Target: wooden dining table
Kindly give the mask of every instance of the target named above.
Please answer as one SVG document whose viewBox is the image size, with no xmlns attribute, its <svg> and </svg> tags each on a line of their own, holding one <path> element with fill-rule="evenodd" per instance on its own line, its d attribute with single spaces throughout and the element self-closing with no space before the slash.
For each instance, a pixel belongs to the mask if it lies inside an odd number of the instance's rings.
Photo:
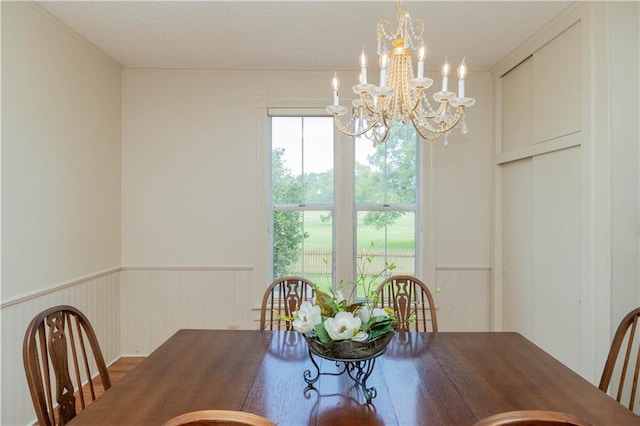
<svg viewBox="0 0 640 426">
<path fill-rule="evenodd" d="M 640 425 L 640 418 L 521 335 L 509 332 L 413 333 L 396 333 L 385 353 L 377 358 L 366 386 L 376 388 L 376 396 L 368 404 L 361 390 L 347 374 L 327 375 L 340 371 L 334 361 L 317 358 L 321 373 L 319 380 L 309 387 L 303 378 L 305 370 L 315 373 L 304 337 L 293 331 L 186 330 L 179 330 L 146 359 L 74 419 L 71 425 L 159 425 L 177 415 L 194 410 L 215 409 L 242 410 L 266 417 L 279 425 L 471 425 L 480 419 L 500 412 L 529 409 L 562 411 L 573 414 L 594 425 Z"/>
</svg>

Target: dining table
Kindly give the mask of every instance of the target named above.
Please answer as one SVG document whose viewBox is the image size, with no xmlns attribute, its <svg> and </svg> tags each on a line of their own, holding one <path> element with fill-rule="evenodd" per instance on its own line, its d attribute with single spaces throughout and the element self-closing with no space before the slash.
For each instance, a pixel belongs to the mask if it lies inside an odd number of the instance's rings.
<svg viewBox="0 0 640 426">
<path fill-rule="evenodd" d="M 515 410 L 550 410 L 570 413 L 593 425 L 640 425 L 639 417 L 520 334 L 513 332 L 448 332 L 426 333 L 396 332 L 384 352 L 375 359 L 365 386 L 376 390 L 369 403 L 361 387 L 347 374 L 341 374 L 341 362 L 314 356 L 319 371 L 314 367 L 305 337 L 295 331 L 215 330 L 183 329 L 176 332 L 141 363 L 73 419 L 70 425 L 160 425 L 173 417 L 190 411 L 211 409 L 240 410 L 266 417 L 278 425 L 407 425 L 472 425 L 479 420 L 498 413 Z M 305 371 L 321 374 L 311 386 L 305 380 Z"/>
</svg>

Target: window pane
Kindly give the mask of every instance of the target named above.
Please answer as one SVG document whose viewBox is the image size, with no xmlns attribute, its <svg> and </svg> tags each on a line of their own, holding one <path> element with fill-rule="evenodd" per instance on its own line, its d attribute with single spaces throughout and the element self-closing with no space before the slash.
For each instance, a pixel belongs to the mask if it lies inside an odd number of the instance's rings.
<svg viewBox="0 0 640 426">
<path fill-rule="evenodd" d="M 273 264 L 274 278 L 291 275 L 306 277 L 323 289 L 327 290 L 331 287 L 332 277 L 332 216 L 330 211 L 274 211 L 273 218 L 274 252 Z"/>
<path fill-rule="evenodd" d="M 302 167 L 302 119 L 298 117 L 273 117 L 272 122 L 272 199 L 274 204 L 303 204 Z"/>
<path fill-rule="evenodd" d="M 414 275 L 415 271 L 415 252 L 416 248 L 415 239 L 415 212 L 411 211 L 404 211 L 400 212 L 387 212 L 388 223 L 387 230 L 387 262 L 395 264 L 395 268 L 392 274 L 405 274 Z M 395 215 L 395 219 L 391 220 Z"/>
<path fill-rule="evenodd" d="M 333 133 L 333 122 L 331 117 L 305 117 L 303 124 L 303 159 L 305 186 L 305 202 L 308 204 L 333 204 Z"/>
<path fill-rule="evenodd" d="M 414 204 L 416 200 L 417 135 L 413 126 L 394 126 L 387 142 L 379 145 L 374 148 L 371 142 L 362 138 L 356 140 L 355 156 L 356 160 L 355 183 L 356 204 Z"/>
<path fill-rule="evenodd" d="M 416 247 L 415 224 L 415 211 L 391 211 L 357 211 L 357 243 L 356 278 L 362 279 L 362 275 L 366 276 L 363 281 L 368 284 L 358 289 L 358 295 L 363 296 L 370 293 L 386 276 L 375 277 L 385 270 L 385 265 L 394 265 L 392 271 L 387 271 L 386 275 L 408 274 L 415 275 L 415 253 Z"/>
<path fill-rule="evenodd" d="M 384 160 L 386 153 L 385 143 L 375 148 L 370 140 L 363 138 L 356 138 L 355 143 L 355 200 L 356 204 L 385 204 L 385 192 L 384 165 L 380 166 L 380 159 Z"/>
<path fill-rule="evenodd" d="M 302 275 L 309 279 L 326 292 L 331 288 L 333 267 L 332 262 L 332 235 L 333 223 L 331 211 L 306 211 L 304 214 L 305 234 L 303 262 L 299 269 L 301 269 Z"/>
</svg>

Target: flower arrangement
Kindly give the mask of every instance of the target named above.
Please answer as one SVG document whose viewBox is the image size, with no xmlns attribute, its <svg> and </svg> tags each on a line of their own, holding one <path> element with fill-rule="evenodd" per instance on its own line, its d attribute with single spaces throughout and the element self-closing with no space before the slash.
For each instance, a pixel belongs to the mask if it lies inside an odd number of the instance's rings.
<svg viewBox="0 0 640 426">
<path fill-rule="evenodd" d="M 358 255 L 358 273 L 354 288 L 361 288 L 366 292 L 363 300 L 349 302 L 343 295 L 344 281 L 340 282 L 340 288 L 326 293 L 315 287 L 315 302 L 304 301 L 290 319 L 294 329 L 304 335 L 306 340 L 317 353 L 336 356 L 336 349 L 344 355 L 351 352 L 354 358 L 359 354 L 364 355 L 384 349 L 396 329 L 397 321 L 392 309 L 386 308 L 374 308 L 377 298 L 375 292 L 379 278 L 388 271 L 392 271 L 396 266 L 392 264 L 386 264 L 383 270 L 373 274 L 366 272 L 373 260 L 373 255 L 370 252 Z"/>
</svg>

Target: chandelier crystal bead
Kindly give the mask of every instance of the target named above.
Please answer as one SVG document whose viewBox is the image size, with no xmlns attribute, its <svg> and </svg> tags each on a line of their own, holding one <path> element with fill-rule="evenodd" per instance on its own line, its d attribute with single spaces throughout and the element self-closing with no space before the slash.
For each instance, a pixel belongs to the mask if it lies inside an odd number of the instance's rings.
<svg viewBox="0 0 640 426">
<path fill-rule="evenodd" d="M 475 104 L 475 99 L 465 96 L 465 80 L 468 72 L 464 57 L 457 70 L 458 82 L 458 94 L 449 91 L 449 78 L 451 67 L 447 57 L 442 67 L 442 89 L 431 96 L 437 104 L 434 110 L 425 91 L 433 85 L 433 79 L 424 76 L 424 63 L 426 56 L 426 49 L 423 38 L 424 24 L 421 20 L 412 20 L 409 14 L 402 9 L 401 0 L 397 4 L 397 26 L 395 31 L 389 21 L 381 20 L 377 22 L 377 52 L 379 56 L 380 74 L 379 86 L 367 82 L 367 56 L 363 47 L 359 60 L 360 70 L 359 83 L 352 88 L 358 98 L 352 102 L 350 116 L 348 109 L 339 105 L 337 73 L 333 79 L 333 105 L 328 106 L 327 110 L 334 118 L 335 125 L 340 132 L 351 137 L 364 136 L 372 141 L 376 145 L 386 141 L 394 125 L 411 123 L 422 138 L 428 141 L 438 141 L 442 136 L 446 144 L 447 135 L 455 128 L 460 128 L 463 134 L 468 132 L 468 126 L 465 119 L 465 109 Z M 417 60 L 417 72 L 414 76 L 412 57 L 415 53 Z M 346 115 L 346 123 L 340 120 Z"/>
</svg>

